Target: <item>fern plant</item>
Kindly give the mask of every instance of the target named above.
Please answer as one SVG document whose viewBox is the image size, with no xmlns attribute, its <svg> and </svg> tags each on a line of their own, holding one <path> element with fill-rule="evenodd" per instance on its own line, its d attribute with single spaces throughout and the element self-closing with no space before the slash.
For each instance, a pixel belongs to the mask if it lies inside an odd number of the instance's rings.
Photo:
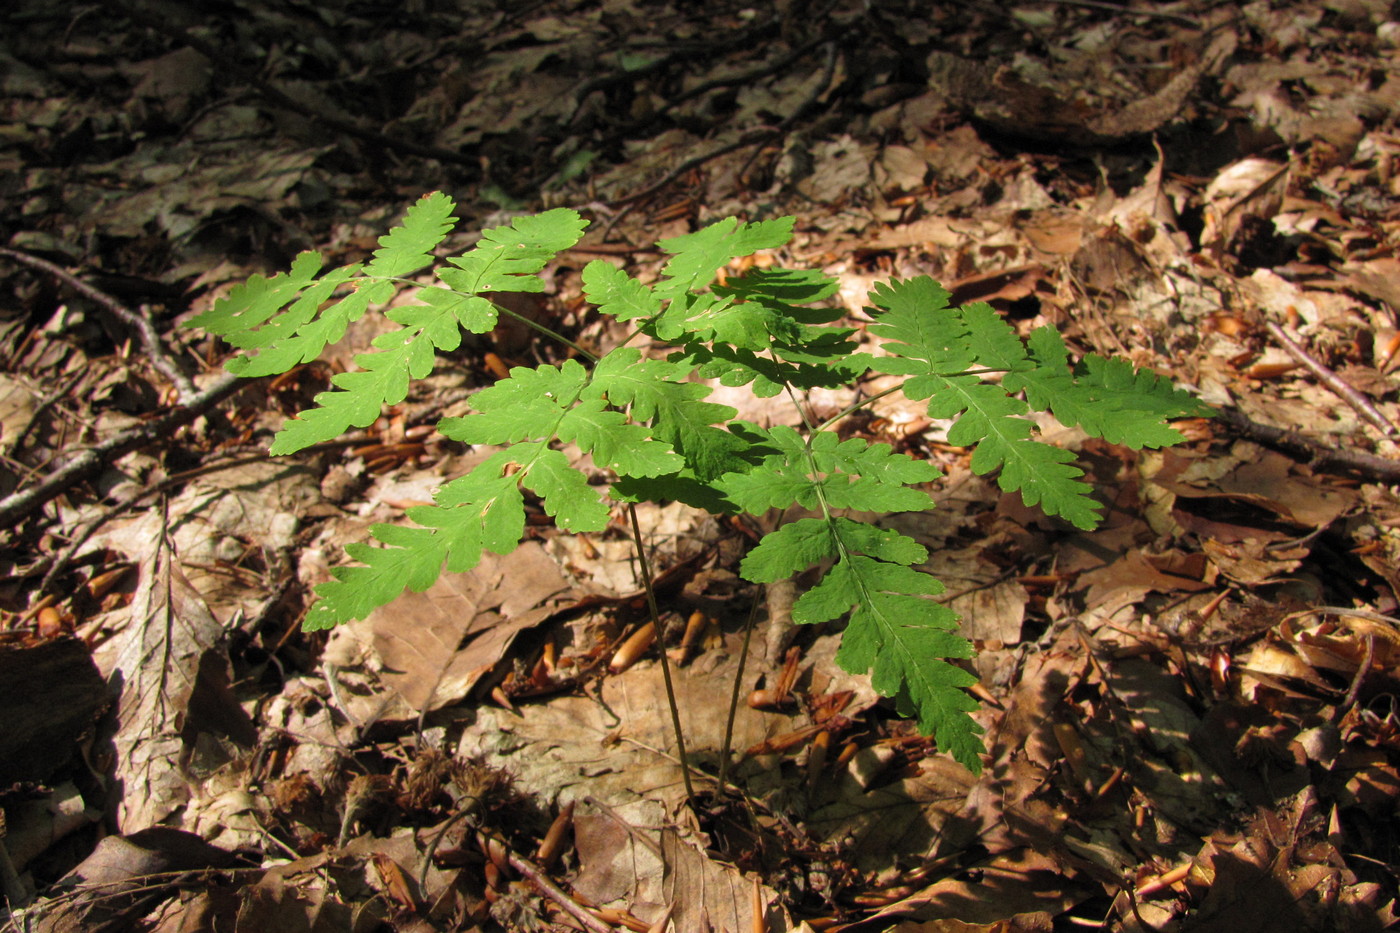
<svg viewBox="0 0 1400 933">
<path fill-rule="evenodd" d="M 1182 439 L 1167 420 L 1211 411 L 1164 379 L 1119 360 L 1088 356 L 1072 369 L 1062 337 L 1047 325 L 1023 339 L 985 303 L 950 308 L 948 293 L 929 277 L 884 283 L 872 292 L 870 332 L 883 341 L 881 354 L 860 353 L 840 311 L 822 306 L 837 284 L 817 271 L 756 269 L 716 284 L 717 273 L 738 258 L 788 242 L 793 218 L 745 223 L 732 218 L 658 244 L 670 257 L 657 281 L 647 285 L 602 260 L 582 270 L 585 297 L 601 312 L 634 327 L 630 338 L 598 358 L 532 321 L 523 322 L 572 346 L 577 358 L 524 368 L 471 396 L 472 415 L 442 419 L 437 429 L 451 440 L 500 449 L 438 490 L 433 505 L 408 508 L 411 525 L 374 525 L 378 545 L 352 544 L 346 550 L 356 563 L 336 568 L 304 621 L 308 631 L 363 617 L 408 589 L 423 591 L 444 571 L 469 571 L 487 551 L 503 555 L 516 547 L 524 531 L 526 495 L 533 495 L 563 531 L 601 532 L 615 503 L 676 499 L 715 512 L 760 514 L 796 506 L 816 514 L 780 525 L 746 555 L 739 573 L 756 585 L 777 582 L 816 566 L 828 568 L 794 605 L 795 622 L 812 623 L 848 618 L 837 660 L 847 671 L 871 674 L 873 685 L 959 761 L 977 772 L 983 750 L 967 689 L 975 679 L 955 662 L 973 654 L 951 610 L 929 599 L 943 587 L 916 566 L 928 557 L 925 548 L 900 532 L 851 518 L 848 512 L 916 512 L 934 504 L 924 486 L 940 474 L 933 465 L 860 438 L 840 439 L 834 428 L 855 406 L 822 424 L 809 424 L 799 398 L 808 389 L 851 385 L 872 372 L 904 377 L 896 387 L 938 419 L 954 419 L 948 441 L 975 447 L 970 465 L 978 474 L 999 471 L 999 486 L 1084 530 L 1096 526 L 1099 508 L 1070 453 L 1036 440 L 1032 407 L 1111 442 L 1137 448 L 1166 446 Z M 322 273 L 322 256 L 303 252 L 285 274 L 253 277 L 190 323 L 248 352 L 229 361 L 229 370 L 248 377 L 280 373 L 314 359 L 368 309 L 413 286 L 415 302 L 386 312 L 400 328 L 383 335 L 304 412 L 277 432 L 271 452 L 287 454 L 369 424 L 431 370 L 438 352 L 456 349 L 464 330 L 484 334 L 497 324 L 496 292 L 541 292 L 540 270 L 579 240 L 587 224 L 574 210 L 556 209 L 486 230 L 473 248 L 434 267 L 437 283 L 425 287 L 407 278 L 435 263 L 433 252 L 456 224 L 452 199 L 435 192 L 412 206 L 369 261 Z M 700 379 L 747 387 L 760 398 L 787 393 L 804 417 L 803 430 L 738 421 L 735 409 L 707 400 L 710 390 Z M 572 442 L 612 477 L 607 490 L 595 488 L 558 445 Z M 666 358 L 641 353 L 639 340 L 674 348 Z"/>
</svg>

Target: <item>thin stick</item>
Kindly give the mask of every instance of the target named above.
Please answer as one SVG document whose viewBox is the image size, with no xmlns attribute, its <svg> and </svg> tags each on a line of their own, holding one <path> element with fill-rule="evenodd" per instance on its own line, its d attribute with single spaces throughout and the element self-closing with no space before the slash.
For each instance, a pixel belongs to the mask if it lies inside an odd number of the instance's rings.
<svg viewBox="0 0 1400 933">
<path fill-rule="evenodd" d="M 507 856 L 509 864 L 535 885 L 563 909 L 587 928 L 595 933 L 613 933 L 614 928 L 591 913 L 560 887 L 536 864 L 506 847 Z"/>
<path fill-rule="evenodd" d="M 1333 722 L 1339 722 L 1348 711 L 1356 704 L 1363 682 L 1373 663 L 1375 655 L 1375 634 L 1366 634 L 1365 639 L 1365 648 L 1364 655 L 1350 686 L 1343 700 L 1333 711 Z"/>
<path fill-rule="evenodd" d="M 1217 409 L 1217 419 L 1240 435 L 1307 461 L 1314 470 L 1347 471 L 1360 475 L 1363 479 L 1383 483 L 1400 483 L 1400 462 L 1355 450 L 1338 449 L 1293 431 L 1252 421 L 1237 409 L 1222 406 Z"/>
<path fill-rule="evenodd" d="M 676 738 L 679 760 L 688 802 L 693 806 L 695 801 L 690 772 L 690 767 L 680 720 L 669 660 L 666 650 L 663 626 L 660 619 L 650 568 L 635 506 L 629 502 L 627 506 L 651 619 L 656 628 L 657 645 L 674 733 Z"/>
<path fill-rule="evenodd" d="M 735 676 L 722 746 L 718 776 L 718 791 L 722 794 L 725 788 L 731 753 L 732 736 L 747 658 L 749 653 L 751 638 L 759 608 L 759 595 L 764 591 L 761 585 L 755 593 L 748 619 L 745 626 L 743 643 L 737 671 Z"/>
<path fill-rule="evenodd" d="M 168 19 L 146 12 L 126 3 L 113 4 L 120 12 L 136 22 L 187 46 L 209 60 L 218 74 L 250 85 L 268 102 L 275 106 L 298 114 L 329 129 L 366 141 L 390 151 L 397 151 L 446 163 L 473 166 L 478 165 L 478 157 L 474 150 L 460 151 L 414 143 L 400 135 L 392 137 L 324 114 L 296 100 L 271 83 L 264 80 L 252 68 L 246 67 L 234 58 L 222 52 L 218 46 L 176 26 Z"/>
<path fill-rule="evenodd" d="M 1275 322 L 1269 321 L 1264 324 L 1272 337 L 1292 356 L 1319 379 L 1324 385 L 1354 408 L 1361 416 L 1384 434 L 1392 436 L 1400 432 L 1373 404 L 1331 370 L 1315 359 L 1287 335 L 1283 328 Z"/>
<path fill-rule="evenodd" d="M 134 331 L 156 369 L 168 378 L 176 388 L 181 402 L 187 402 L 197 395 L 197 390 L 191 381 L 166 353 L 165 348 L 148 315 L 131 309 L 114 297 L 89 284 L 56 264 L 23 251 L 0 246 L 0 255 L 53 276 L 83 296 L 101 305 Z"/>
<path fill-rule="evenodd" d="M 1047 0 L 1049 2 L 1067 6 L 1110 12 L 1118 15 L 1162 19 L 1181 25 L 1196 28 L 1201 28 L 1202 24 L 1198 21 L 1183 15 L 1162 11 L 1129 9 L 1115 4 L 1096 0 Z"/>
<path fill-rule="evenodd" d="M 119 516 L 137 507 L 150 498 L 198 477 L 254 463 L 268 462 L 274 456 L 264 451 L 259 453 L 218 461 L 173 474 L 150 486 L 128 499 L 108 507 L 71 533 L 64 551 L 53 559 L 36 592 L 46 593 L 54 580 L 70 566 L 78 551 L 97 529 Z M 302 455 L 343 448 L 365 443 L 363 432 L 356 432 L 354 437 L 325 442 L 297 451 Z"/>
<path fill-rule="evenodd" d="M 23 449 L 30 433 L 35 430 L 49 410 L 55 406 L 89 374 L 87 368 L 80 368 L 66 379 L 61 386 L 50 395 L 40 401 L 33 411 L 25 425 L 15 434 L 11 443 L 11 456 L 16 458 Z"/>
<path fill-rule="evenodd" d="M 741 135 L 740 139 L 684 161 L 657 182 L 640 192 L 607 202 L 611 206 L 619 206 L 623 209 L 610 218 L 603 232 L 604 240 L 635 207 L 640 202 L 664 189 L 689 171 L 730 152 L 752 145 L 761 144 L 780 137 L 813 105 L 828 88 L 834 69 L 837 46 L 833 43 L 830 48 L 825 75 L 812 94 L 782 120 L 777 126 L 760 128 Z"/>
<path fill-rule="evenodd" d="M 663 115 L 685 101 L 692 99 L 719 88 L 746 87 L 761 79 L 784 70 L 804 57 L 811 51 L 829 40 L 824 36 L 819 36 L 798 46 L 777 60 L 744 73 L 727 77 L 707 80 L 665 101 L 658 110 L 658 115 Z"/>
<path fill-rule="evenodd" d="M 121 432 L 96 445 L 80 451 L 70 460 L 37 484 L 18 491 L 0 501 L 0 528 L 11 528 L 76 484 L 97 475 L 117 458 L 158 440 L 171 440 L 175 429 L 191 421 L 253 381 L 230 375 L 219 380 L 181 405 L 150 421 Z"/>
<path fill-rule="evenodd" d="M 776 128 L 764 128 L 742 135 L 737 141 L 720 146 L 713 150 L 685 160 L 655 183 L 639 192 L 607 202 L 609 206 L 623 207 L 607 223 L 602 234 L 604 241 L 622 219 L 629 215 L 639 202 L 663 190 L 686 173 L 714 159 L 749 145 L 762 143 L 781 135 Z"/>
<path fill-rule="evenodd" d="M 452 826 L 475 813 L 481 803 L 480 798 L 473 795 L 466 795 L 459 809 L 439 827 L 425 848 L 424 856 L 420 863 L 417 879 L 417 885 L 420 892 L 425 891 L 434 853 Z M 472 823 L 468 823 L 469 828 L 478 828 Z"/>
</svg>

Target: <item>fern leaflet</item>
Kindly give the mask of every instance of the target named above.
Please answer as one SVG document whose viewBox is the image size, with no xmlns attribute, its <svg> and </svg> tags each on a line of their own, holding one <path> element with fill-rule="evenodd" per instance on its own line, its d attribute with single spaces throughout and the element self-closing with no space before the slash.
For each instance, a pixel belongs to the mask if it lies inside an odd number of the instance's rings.
<svg viewBox="0 0 1400 933">
<path fill-rule="evenodd" d="M 999 487 L 1020 492 L 1025 502 L 1089 530 L 1098 523 L 1098 506 L 1069 452 L 1031 439 L 1035 425 L 1024 417 L 1031 407 L 1052 412 L 1063 424 L 1081 426 L 1090 434 L 1137 448 L 1177 443 L 1182 436 L 1166 423 L 1168 418 L 1208 414 L 1210 410 L 1153 373 L 1135 371 L 1126 361 L 1087 357 L 1076 375 L 1067 370 L 1067 350 L 1059 334 L 1047 326 L 1035 330 L 1026 344 L 984 303 L 949 309 L 948 293 L 927 277 L 895 282 L 871 292 L 879 312 L 869 330 L 884 340 L 889 357 L 864 356 L 861 360 L 880 372 L 909 376 L 902 389 L 911 400 L 929 399 L 927 413 L 934 418 L 959 418 L 947 435 L 951 444 L 976 446 L 970 466 L 979 474 L 1000 470 Z M 975 365 L 1005 374 L 999 387 L 965 371 Z M 1024 390 L 1027 402 L 1016 396 Z"/>
<path fill-rule="evenodd" d="M 741 563 L 741 575 L 750 581 L 767 583 L 780 580 L 826 560 L 835 562 L 818 583 L 799 598 L 792 612 L 797 623 L 819 623 L 850 615 L 836 659 L 845 670 L 860 674 L 870 672 L 875 690 L 895 699 L 901 714 L 916 716 L 923 731 L 935 737 L 939 746 L 974 772 L 980 771 L 980 727 L 967 715 L 977 707 L 965 691 L 976 678 L 946 660 L 972 657 L 972 644 L 955 633 L 957 618 L 952 611 L 926 598 L 942 591 L 942 584 L 909 566 L 925 559 L 928 553 L 920 544 L 897 532 L 835 516 L 794 521 L 765 536 Z"/>
<path fill-rule="evenodd" d="M 261 349 L 259 354 L 230 361 L 229 371 L 249 377 L 280 373 L 316 358 L 328 344 L 341 339 L 347 326 L 360 318 L 370 305 L 389 301 L 397 290 L 392 278 L 413 273 L 431 262 L 431 251 L 443 240 L 457 219 L 450 215 L 455 205 L 447 196 L 439 193 L 426 196 L 407 210 L 403 223 L 379 239 L 381 247 L 366 267 L 357 264 L 334 270 L 317 281 L 315 276 L 325 261 L 317 252 L 304 252 L 294 261 L 291 273 L 267 279 L 256 275 L 188 324 L 221 336 L 240 349 Z M 338 289 L 348 285 L 353 291 L 326 309 L 320 307 Z"/>
<path fill-rule="evenodd" d="M 1047 325 L 1032 332 L 1027 343 L 1038 368 L 1009 375 L 1003 382 L 1009 391 L 1024 390 L 1029 404 L 1039 409 L 1051 411 L 1062 424 L 1079 426 L 1088 434 L 1135 449 L 1165 447 L 1182 441 L 1182 435 L 1166 423 L 1167 418 L 1211 415 L 1213 410 L 1151 371 L 1136 370 L 1125 360 L 1088 355 L 1073 375 L 1068 368 L 1068 351 L 1060 334 Z"/>
</svg>

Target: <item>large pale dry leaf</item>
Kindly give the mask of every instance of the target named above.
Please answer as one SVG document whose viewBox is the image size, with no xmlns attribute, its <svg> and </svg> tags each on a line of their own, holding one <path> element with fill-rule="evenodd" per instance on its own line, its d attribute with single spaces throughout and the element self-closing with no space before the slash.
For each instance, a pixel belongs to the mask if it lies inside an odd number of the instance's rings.
<svg viewBox="0 0 1400 933">
<path fill-rule="evenodd" d="M 1290 174 L 1290 165 L 1259 158 L 1248 158 L 1227 166 L 1213 179 L 1204 192 L 1205 208 L 1205 226 L 1200 239 L 1201 244 L 1224 250 L 1248 217 L 1270 223 L 1280 210 Z"/>
<path fill-rule="evenodd" d="M 598 898 L 616 898 L 618 906 L 650 905 L 658 910 L 703 890 L 703 905 L 718 929 L 750 929 L 733 923 L 747 908 L 733 905 L 736 891 L 748 896 L 748 883 L 727 866 L 705 865 L 703 854 L 683 837 L 659 840 L 660 823 L 683 809 L 685 797 L 659 664 L 648 659 L 603 680 L 599 696 L 555 696 L 546 703 L 522 705 L 518 714 L 484 707 L 462 735 L 458 753 L 479 756 L 511 773 L 518 789 L 555 804 L 581 801 L 576 823 L 582 875 Z M 696 775 L 697 790 L 710 786 L 723 736 L 728 701 L 737 664 L 738 636 L 730 636 L 723 651 L 709 650 L 693 666 L 673 670 L 687 747 L 702 773 Z M 843 712 L 851 716 L 876 701 L 867 684 L 842 672 L 834 663 L 837 636 L 824 636 L 804 652 L 799 688 L 825 694 L 852 689 L 854 696 Z M 811 725 L 804 713 L 763 713 L 740 703 L 731 745 L 740 751 Z M 743 762 L 734 769 L 741 781 L 747 776 L 754 791 L 789 798 L 793 788 L 772 782 L 773 774 L 759 762 Z M 770 668 L 759 659 L 750 662 L 744 692 L 756 685 L 757 673 Z M 702 928 L 678 921 L 678 929 Z M 684 916 L 699 917 L 698 906 Z M 603 820 L 625 820 L 613 827 Z M 765 888 L 765 904 L 773 895 Z"/>
<path fill-rule="evenodd" d="M 655 923 L 670 908 L 672 930 L 754 930 L 752 902 L 755 876 L 746 876 L 733 866 L 716 860 L 668 821 L 667 811 L 654 801 L 639 800 L 617 809 L 594 804 L 581 805 L 574 822 L 579 868 L 572 887 L 598 905 L 622 907 L 645 922 Z M 776 902 L 775 891 L 761 884 L 758 893 L 765 907 L 766 929 L 790 929 L 790 918 Z"/>
<path fill-rule="evenodd" d="M 1210 588 L 1210 584 L 1200 579 L 1194 579 L 1162 571 L 1141 549 L 1134 548 L 1107 565 L 1085 573 L 1079 579 L 1079 585 L 1088 588 L 1086 607 L 1093 608 L 1111 603 L 1116 606 L 1136 602 L 1149 592 L 1171 593 L 1196 592 Z"/>
<path fill-rule="evenodd" d="M 39 402 L 34 393 L 23 383 L 6 374 L 0 374 L 0 452 L 7 452 L 13 447 L 15 439 L 19 432 L 27 427 Z"/>
<path fill-rule="evenodd" d="M 676 930 L 701 930 L 706 929 L 744 931 L 756 929 L 754 905 L 755 876 L 746 876 L 735 867 L 712 859 L 694 841 L 669 826 L 661 831 L 661 853 L 665 868 L 661 881 L 663 902 L 674 907 L 672 918 Z M 777 901 L 776 892 L 765 886 L 759 886 L 759 896 L 765 906 L 763 917 L 765 929 L 790 929 L 790 919 Z"/>
<path fill-rule="evenodd" d="M 1017 849 L 995 856 L 972 877 L 962 873 L 951 875 L 882 910 L 872 918 L 886 920 L 900 917 L 929 922 L 918 925 L 901 925 L 895 928 L 903 933 L 970 933 L 985 931 L 1049 929 L 1054 917 L 1093 894 L 1089 888 L 1068 878 L 1054 861 L 1029 849 Z"/>
<path fill-rule="evenodd" d="M 989 543 L 983 541 L 973 548 L 955 549 L 940 548 L 931 553 L 929 561 L 922 567 L 945 585 L 947 595 L 939 599 L 960 615 L 960 634 L 976 642 L 993 641 L 1008 644 L 1019 643 L 1029 597 L 1025 588 L 1017 581 L 1005 578 L 1004 571 L 984 558 Z"/>
<path fill-rule="evenodd" d="M 121 836 L 106 836 L 90 854 L 60 881 L 61 889 L 72 893 L 72 898 L 55 898 L 38 908 L 26 928 L 46 933 L 114 933 L 141 928 L 141 918 L 171 890 L 162 883 L 180 873 L 232 868 L 238 861 L 230 852 L 211 846 L 193 834 L 161 825 Z"/>
<path fill-rule="evenodd" d="M 975 841 L 979 828 L 964 816 L 967 799 L 976 782 L 970 771 L 943 754 L 924 759 L 912 776 L 874 777 L 867 786 L 850 772 L 818 789 L 820 805 L 807 815 L 802 825 L 817 839 L 840 845 L 846 858 L 861 871 L 887 871 L 896 860 L 928 857 L 955 851 Z"/>
<path fill-rule="evenodd" d="M 424 593 L 407 593 L 363 619 L 336 628 L 326 658 L 344 666 L 365 661 L 405 702 L 413 715 L 462 700 L 482 676 L 502 659 L 515 635 L 553 615 L 569 585 L 557 563 L 536 542 L 527 542 L 506 556 L 486 554 L 474 571 L 443 575 Z"/>
<path fill-rule="evenodd" d="M 191 703 L 204 682 L 204 693 L 219 695 L 219 685 L 206 683 L 228 664 L 221 651 L 222 628 L 203 599 L 172 560 L 168 547 L 160 546 L 140 566 L 140 581 L 125 624 L 112 640 L 98 649 L 94 656 L 118 695 L 115 776 L 122 791 L 116 819 L 124 833 L 167 822 L 191 797 L 185 771 L 195 730 L 190 718 Z"/>
<path fill-rule="evenodd" d="M 1189 705 L 1178 680 L 1154 663 L 1131 658 L 1112 662 L 1106 667 L 1107 683 L 1116 704 L 1121 704 L 1122 714 L 1132 735 L 1138 737 L 1144 748 L 1132 760 L 1134 786 L 1157 812 L 1181 826 L 1195 829 L 1210 825 L 1217 816 L 1226 788 L 1217 773 L 1202 759 L 1191 736 L 1201 722 Z"/>
<path fill-rule="evenodd" d="M 168 531 L 190 584 L 198 590 L 219 619 L 229 620 L 239 611 L 252 616 L 261 608 L 276 580 L 264 580 L 264 587 L 248 586 L 248 576 L 227 571 L 248 564 L 250 543 L 263 550 L 265 559 L 290 551 L 294 544 L 300 515 L 320 498 L 316 473 L 305 465 L 278 462 L 249 463 L 194 479 L 170 500 L 167 510 L 148 509 L 130 520 L 113 522 L 98 530 L 88 542 L 87 549 L 112 548 L 138 563 L 148 559 L 154 542 L 166 533 L 164 514 L 170 515 Z"/>
</svg>

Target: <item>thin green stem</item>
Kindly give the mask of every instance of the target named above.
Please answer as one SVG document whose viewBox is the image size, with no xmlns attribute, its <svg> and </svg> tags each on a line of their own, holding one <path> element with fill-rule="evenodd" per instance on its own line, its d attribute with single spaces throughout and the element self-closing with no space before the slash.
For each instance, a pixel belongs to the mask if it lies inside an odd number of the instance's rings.
<svg viewBox="0 0 1400 933">
<path fill-rule="evenodd" d="M 689 762 L 683 734 L 669 660 L 666 651 L 664 633 L 654 589 L 651 569 L 634 504 L 628 503 L 627 508 L 652 623 L 655 627 L 657 645 L 674 733 L 688 802 L 694 805 L 696 799 L 692 785 Z"/>
<path fill-rule="evenodd" d="M 760 596 L 766 593 L 766 587 L 760 586 L 756 591 L 745 627 L 743 643 L 737 671 L 735 675 L 720 757 L 717 786 L 719 794 L 724 792 L 730 762 L 733 728 L 737 713 L 737 708 L 742 687 L 743 677 L 760 603 Z"/>
<path fill-rule="evenodd" d="M 575 342 L 543 324 L 526 317 L 492 300 L 491 304 L 499 314 L 504 314 L 521 323 L 527 327 L 572 349 L 592 363 L 597 363 L 598 357 Z M 441 288 L 445 291 L 464 297 L 485 297 L 480 295 L 442 286 L 426 286 L 422 283 L 408 278 L 392 276 L 383 278 L 399 284 L 422 288 Z"/>
<path fill-rule="evenodd" d="M 810 445 L 810 438 L 818 430 L 813 425 L 809 417 L 806 409 L 799 401 L 792 387 L 788 384 L 784 383 L 783 388 L 797 411 L 801 420 L 808 433 L 808 442 Z"/>
<path fill-rule="evenodd" d="M 819 432 L 827 429 L 841 420 L 873 402 L 901 390 L 903 384 L 892 387 L 870 396 L 860 399 L 816 427 L 815 432 Z"/>
<path fill-rule="evenodd" d="M 573 350 L 583 357 L 590 363 L 597 363 L 599 358 L 594 354 L 568 338 L 546 326 L 517 313 L 492 301 L 493 306 L 501 313 L 503 313 L 537 332 L 554 340 Z"/>
</svg>

